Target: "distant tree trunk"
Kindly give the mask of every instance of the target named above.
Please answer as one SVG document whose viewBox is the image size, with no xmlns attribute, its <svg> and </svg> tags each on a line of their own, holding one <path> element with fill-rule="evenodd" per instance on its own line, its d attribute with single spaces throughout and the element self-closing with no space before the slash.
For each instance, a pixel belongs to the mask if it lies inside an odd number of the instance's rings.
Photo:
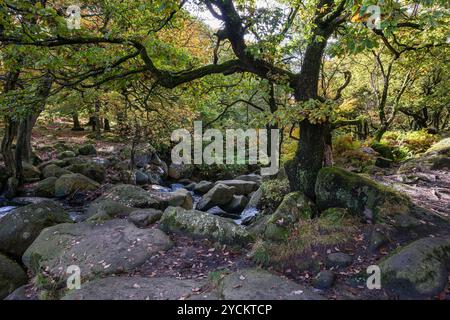
<svg viewBox="0 0 450 320">
<path fill-rule="evenodd" d="M 104 131 L 108 132 L 111 131 L 110 123 L 108 119 L 106 117 L 104 120 Z"/>
<path fill-rule="evenodd" d="M 101 135 L 101 128 L 100 113 L 101 105 L 99 100 L 98 99 L 95 103 L 95 113 L 93 117 L 92 118 L 93 122 L 92 123 L 93 129 L 93 133 L 94 131 L 96 136 L 98 139 Z"/>
<path fill-rule="evenodd" d="M 72 114 L 73 124 L 73 128 L 70 130 L 75 131 L 84 131 L 84 128 L 82 128 L 79 119 L 78 112 L 73 112 Z"/>
</svg>

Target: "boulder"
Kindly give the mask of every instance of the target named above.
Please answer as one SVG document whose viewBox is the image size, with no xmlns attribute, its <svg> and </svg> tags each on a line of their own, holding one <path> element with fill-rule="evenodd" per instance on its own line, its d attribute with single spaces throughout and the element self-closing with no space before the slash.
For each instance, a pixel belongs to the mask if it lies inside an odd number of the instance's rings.
<svg viewBox="0 0 450 320">
<path fill-rule="evenodd" d="M 255 269 L 243 269 L 226 276 L 222 280 L 220 284 L 220 292 L 222 297 L 226 300 L 244 301 L 247 300 L 325 300 L 325 298 L 312 290 L 285 278 L 275 275 L 263 270 Z"/>
<path fill-rule="evenodd" d="M 235 180 L 245 181 L 249 181 L 257 183 L 259 186 L 262 182 L 262 177 L 261 175 L 253 174 L 250 174 L 246 175 L 242 175 L 235 178 Z"/>
<path fill-rule="evenodd" d="M 72 151 L 68 150 L 62 152 L 57 155 L 57 159 L 63 160 L 65 159 L 72 158 L 76 157 L 76 153 Z"/>
<path fill-rule="evenodd" d="M 249 200 L 246 196 L 240 195 L 234 195 L 232 201 L 226 205 L 222 207 L 225 211 L 236 214 L 240 214 L 246 207 L 249 201 Z"/>
<path fill-rule="evenodd" d="M 134 176 L 136 185 L 144 185 L 148 184 L 150 180 L 148 175 L 139 170 L 135 170 L 134 172 Z"/>
<path fill-rule="evenodd" d="M 112 200 L 120 203 L 125 206 L 137 208 L 153 208 L 158 209 L 162 207 L 161 202 L 155 194 L 147 191 L 137 186 L 124 184 L 115 186 L 109 190 L 96 200 L 95 202 L 106 200 Z"/>
<path fill-rule="evenodd" d="M 206 211 L 211 208 L 215 206 L 222 206 L 227 204 L 233 200 L 233 196 L 235 195 L 236 189 L 232 187 L 222 184 L 216 184 L 211 190 L 204 195 L 198 204 L 197 207 L 198 210 Z"/>
<path fill-rule="evenodd" d="M 99 183 L 101 183 L 105 181 L 106 177 L 106 172 L 105 167 L 101 165 L 94 162 L 83 162 L 81 163 L 73 164 L 65 168 L 65 169 L 70 171 L 74 173 L 78 173 L 83 175 Z"/>
<path fill-rule="evenodd" d="M 61 168 L 66 166 L 68 165 L 66 160 L 57 159 L 53 159 L 53 160 L 46 161 L 38 165 L 38 169 L 42 171 L 44 168 L 50 165 L 55 165 Z"/>
<path fill-rule="evenodd" d="M 379 264 L 381 270 L 382 280 L 382 286 L 392 293 L 402 298 L 431 298 L 444 290 L 448 282 L 450 261 L 450 238 L 434 238 L 431 237 L 418 240 L 397 251 Z"/>
<path fill-rule="evenodd" d="M 199 288 L 203 287 L 206 283 L 201 280 L 182 280 L 174 278 L 147 278 L 139 276 L 128 277 L 122 276 L 120 277 L 108 277 L 101 279 L 96 279 L 85 284 L 78 290 L 71 291 L 64 296 L 61 300 L 142 300 L 184 300 L 196 294 Z"/>
<path fill-rule="evenodd" d="M 287 195 L 277 209 L 274 214 L 265 216 L 253 224 L 250 229 L 251 233 L 262 236 L 264 239 L 276 242 L 287 240 L 291 229 L 294 224 L 301 220 L 308 220 L 317 215 L 317 210 L 314 204 L 305 196 L 300 192 L 295 192 Z"/>
<path fill-rule="evenodd" d="M 59 178 L 60 176 L 73 173 L 73 172 L 70 171 L 60 167 L 54 164 L 52 164 L 45 166 L 42 170 L 42 174 L 44 178 L 55 177 Z"/>
<path fill-rule="evenodd" d="M 326 270 L 321 272 L 313 279 L 312 285 L 316 288 L 322 290 L 326 290 L 330 288 L 334 285 L 336 277 L 336 276 L 333 271 Z"/>
<path fill-rule="evenodd" d="M 28 278 L 24 270 L 20 266 L 20 265 L 10 259 L 2 254 L 0 254 L 0 300 L 5 298 L 15 290 L 28 282 Z"/>
<path fill-rule="evenodd" d="M 81 155 L 88 156 L 92 155 L 96 155 L 97 153 L 95 146 L 91 144 L 86 144 L 78 148 L 78 153 Z"/>
<path fill-rule="evenodd" d="M 125 272 L 131 272 L 136 268 L 140 266 L 158 252 L 170 249 L 173 245 L 168 236 L 158 229 L 140 229 L 125 220 L 116 219 L 100 224 L 94 224 L 87 222 L 72 224 L 62 224 L 45 229 L 23 255 L 23 261 L 26 267 L 35 274 L 46 275 L 57 284 L 65 284 L 67 276 L 66 271 L 69 266 L 76 265 L 81 269 L 82 281 L 98 277 Z"/>
<path fill-rule="evenodd" d="M 211 190 L 214 186 L 214 183 L 209 181 L 202 181 L 198 183 L 197 183 L 193 189 L 194 192 L 197 193 L 201 194 L 205 194 Z"/>
<path fill-rule="evenodd" d="M 353 262 L 353 258 L 349 255 L 345 253 L 339 252 L 335 253 L 331 253 L 327 255 L 326 262 L 326 266 L 331 268 L 332 267 L 340 267 L 344 268 L 350 266 Z"/>
<path fill-rule="evenodd" d="M 55 183 L 55 196 L 59 198 L 67 197 L 76 194 L 84 194 L 84 193 L 97 190 L 101 186 L 97 182 L 81 174 L 76 173 L 74 174 L 69 174 L 61 176 Z"/>
<path fill-rule="evenodd" d="M 337 207 L 349 209 L 351 213 L 367 220 L 376 222 L 380 222 L 390 217 L 394 217 L 401 214 L 405 215 L 410 213 L 412 205 L 408 198 L 382 185 L 362 176 L 335 167 L 323 168 L 319 173 L 316 185 L 317 204 L 320 210 Z"/>
<path fill-rule="evenodd" d="M 230 219 L 235 220 L 239 219 L 241 217 L 237 214 L 234 214 L 226 211 L 217 206 L 208 210 L 207 213 L 221 217 Z"/>
<path fill-rule="evenodd" d="M 191 165 L 179 164 L 179 165 L 172 163 L 169 168 L 168 171 L 168 176 L 173 179 L 177 180 L 182 179 L 188 179 L 192 176 L 193 168 Z"/>
<path fill-rule="evenodd" d="M 37 197 L 44 197 L 51 198 L 55 196 L 55 184 L 58 178 L 54 177 L 50 177 L 48 178 L 43 180 L 37 183 L 33 186 L 33 194 Z"/>
<path fill-rule="evenodd" d="M 27 182 L 35 182 L 40 180 L 41 174 L 40 170 L 38 168 L 31 164 L 24 162 L 22 163 L 23 167 L 23 175 L 26 183 Z"/>
<path fill-rule="evenodd" d="M 260 206 L 263 194 L 263 191 L 261 187 L 258 190 L 251 194 L 250 195 L 250 199 L 248 205 L 247 203 L 247 208 L 259 208 Z"/>
<path fill-rule="evenodd" d="M 206 238 L 214 242 L 235 246 L 246 246 L 253 239 L 247 231 L 230 220 L 199 211 L 193 210 L 186 210 L 181 208 L 169 207 L 165 211 L 160 221 L 160 228 L 165 231 L 185 233 L 193 237 Z"/>
<path fill-rule="evenodd" d="M 107 199 L 102 200 L 97 200 L 91 203 L 88 208 L 86 213 L 87 217 L 91 220 L 108 220 L 119 217 L 126 217 L 136 210 L 136 209 L 127 206 L 119 202 L 113 200 Z"/>
<path fill-rule="evenodd" d="M 216 182 L 216 185 L 221 184 L 225 185 L 229 187 L 234 187 L 236 191 L 235 192 L 236 195 L 247 195 L 258 189 L 259 187 L 257 183 L 252 181 L 234 180 L 223 180 L 225 181 L 220 181 Z"/>
<path fill-rule="evenodd" d="M 14 210 L 7 215 L 0 218 L 0 251 L 15 257 L 21 257 L 24 252 L 32 243 L 44 228 L 58 224 L 72 222 L 69 215 L 60 205 L 55 202 L 47 199 L 36 204 L 31 204 Z"/>
<path fill-rule="evenodd" d="M 163 212 L 159 210 L 153 209 L 142 209 L 134 211 L 128 216 L 128 221 L 140 228 L 144 228 L 150 225 L 155 223 L 161 219 Z"/>
</svg>

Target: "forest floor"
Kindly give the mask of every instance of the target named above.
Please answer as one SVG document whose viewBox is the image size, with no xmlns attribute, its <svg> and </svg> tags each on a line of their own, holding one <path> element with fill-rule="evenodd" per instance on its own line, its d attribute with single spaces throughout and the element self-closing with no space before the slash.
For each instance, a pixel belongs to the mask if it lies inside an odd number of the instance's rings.
<svg viewBox="0 0 450 320">
<path fill-rule="evenodd" d="M 135 271 L 132 275 L 141 275 L 145 277 L 170 277 L 180 279 L 207 279 L 209 274 L 218 270 L 226 270 L 233 271 L 255 266 L 248 256 L 249 248 L 235 252 L 226 246 L 220 247 L 202 239 L 194 239 L 178 234 L 171 234 L 170 236 L 175 245 L 172 249 L 159 253 Z M 372 230 L 370 226 L 366 227 L 350 242 L 332 249 L 336 251 L 350 252 L 355 259 L 353 264 L 347 268 L 336 270 L 337 276 L 337 283 L 333 288 L 322 292 L 328 299 L 385 299 L 389 297 L 383 290 L 368 290 L 365 283 L 366 275 L 366 268 L 382 258 L 397 247 L 400 243 L 395 243 L 375 253 L 367 255 L 368 236 Z M 387 171 L 385 175 L 373 175 L 373 179 L 397 189 L 409 195 L 414 203 L 445 219 L 450 219 L 450 173 L 446 171 L 419 173 L 418 178 L 412 182 L 404 183 L 404 177 L 397 174 L 395 168 Z M 38 151 L 43 147 L 60 142 L 70 145 L 80 145 L 88 141 L 87 137 L 91 132 L 87 130 L 83 132 L 72 132 L 66 123 L 63 127 L 59 124 L 51 125 L 46 124 L 45 128 L 39 126 L 33 133 L 33 143 Z M 271 270 L 305 286 L 311 286 L 312 279 L 315 275 L 313 271 L 297 272 L 289 268 L 282 270 Z M 99 140 L 96 144 L 99 156 L 110 155 L 124 147 L 125 143 Z M 95 199 L 95 195 L 90 199 L 85 199 L 84 203 L 70 206 L 75 211 L 81 211 L 89 205 L 90 201 Z M 37 154 L 45 160 L 52 159 L 55 155 L 52 150 L 44 149 Z M 34 286 L 30 284 L 27 290 L 27 294 L 30 299 L 37 298 Z M 446 291 L 440 299 L 450 298 L 450 280 Z M 318 248 L 315 254 L 323 256 L 327 253 L 324 248 Z M 110 176 L 116 172 L 108 172 Z"/>
</svg>

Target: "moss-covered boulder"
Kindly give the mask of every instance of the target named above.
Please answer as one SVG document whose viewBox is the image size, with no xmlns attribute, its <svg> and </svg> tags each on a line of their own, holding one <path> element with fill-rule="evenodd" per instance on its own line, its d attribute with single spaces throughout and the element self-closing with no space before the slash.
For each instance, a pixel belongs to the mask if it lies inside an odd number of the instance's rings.
<svg viewBox="0 0 450 320">
<path fill-rule="evenodd" d="M 274 214 L 266 216 L 254 224 L 250 229 L 251 232 L 262 237 L 267 240 L 274 241 L 286 241 L 288 237 L 291 228 L 300 220 L 308 220 L 317 215 L 317 210 L 314 204 L 304 195 L 300 192 L 296 192 L 286 195 L 284 199 Z"/>
<path fill-rule="evenodd" d="M 28 282 L 28 278 L 24 270 L 18 264 L 7 257 L 1 254 L 0 255 L 0 300 L 6 297 L 16 289 Z"/>
<path fill-rule="evenodd" d="M 74 224 L 62 224 L 45 229 L 27 250 L 24 254 L 22 259 L 26 267 L 34 274 L 48 281 L 41 281 L 38 285 L 44 287 L 48 284 L 64 285 L 67 278 L 66 269 L 72 265 L 80 266 L 82 281 L 98 277 L 132 271 L 143 264 L 157 252 L 169 250 L 173 245 L 168 236 L 158 229 L 140 229 L 125 220 L 116 219 L 100 224 L 86 222 Z"/>
<path fill-rule="evenodd" d="M 81 174 L 74 173 L 76 174 L 69 174 L 61 176 L 55 183 L 55 197 L 62 198 L 76 194 L 83 194 L 88 192 L 97 190 L 101 186 L 97 182 Z"/>
<path fill-rule="evenodd" d="M 322 169 L 319 173 L 316 185 L 317 204 L 320 210 L 324 210 L 337 207 L 349 209 L 351 213 L 367 220 L 377 222 L 389 217 L 393 217 L 400 214 L 408 214 L 412 205 L 408 198 L 390 189 L 367 178 L 336 167 L 330 167 Z"/>
<path fill-rule="evenodd" d="M 427 155 L 434 154 L 438 155 L 442 155 L 450 157 L 450 138 L 446 138 L 433 145 L 430 149 L 427 150 L 425 154 Z"/>
<path fill-rule="evenodd" d="M 24 252 L 32 243 L 44 228 L 58 224 L 72 222 L 69 215 L 60 205 L 53 201 L 49 200 L 45 200 L 38 203 L 25 206 L 14 210 L 7 215 L 0 218 L 0 251 L 15 257 L 21 257 Z"/>
<path fill-rule="evenodd" d="M 251 242 L 252 238 L 248 232 L 245 229 L 231 221 L 231 220 L 200 211 L 192 210 L 186 210 L 181 208 L 169 207 L 165 211 L 160 221 L 160 228 L 165 231 L 185 233 L 193 237 L 206 238 L 214 242 L 235 246 L 245 246 Z"/>
<path fill-rule="evenodd" d="M 86 214 L 89 219 L 94 220 L 104 220 L 104 221 L 119 217 L 126 217 L 132 212 L 136 210 L 136 208 L 132 208 L 125 205 L 119 202 L 113 200 L 107 199 L 98 200 L 91 203 L 88 208 Z"/>
<path fill-rule="evenodd" d="M 120 203 L 125 206 L 137 208 L 151 208 L 160 209 L 162 205 L 160 199 L 156 195 L 141 188 L 133 185 L 124 184 L 115 186 L 109 190 L 95 201 L 98 202 L 105 200 L 112 200 Z"/>
<path fill-rule="evenodd" d="M 55 164 L 51 164 L 46 166 L 42 169 L 42 173 L 44 178 L 55 177 L 59 178 L 60 177 L 63 175 L 68 174 L 74 173 L 72 172 L 59 166 Z"/>
<path fill-rule="evenodd" d="M 72 158 L 76 157 L 76 153 L 72 151 L 68 150 L 62 152 L 57 155 L 57 158 L 61 160 L 65 159 Z"/>
<path fill-rule="evenodd" d="M 450 261 L 450 238 L 430 238 L 421 239 L 408 245 L 392 255 L 380 263 L 382 278 L 382 286 L 394 294 L 404 298 L 431 298 L 444 290 L 448 282 Z"/>
<path fill-rule="evenodd" d="M 22 163 L 23 167 L 23 175 L 26 182 L 35 182 L 40 180 L 41 176 L 41 172 L 38 168 L 33 165 L 29 163 L 24 162 Z"/>
<path fill-rule="evenodd" d="M 83 175 L 99 183 L 101 183 L 105 181 L 106 176 L 106 172 L 105 167 L 99 164 L 92 162 L 84 162 L 86 163 L 73 164 L 65 168 L 65 169 L 70 171 L 74 173 L 78 173 Z"/>
<path fill-rule="evenodd" d="M 95 146 L 91 144 L 86 144 L 78 148 L 78 153 L 81 155 L 87 156 L 92 155 L 96 155 L 97 153 Z"/>
<path fill-rule="evenodd" d="M 51 198 L 55 196 L 55 184 L 58 178 L 54 177 L 50 177 L 48 178 L 43 180 L 37 183 L 33 186 L 33 192 L 34 196 L 39 197 L 46 197 Z"/>
</svg>

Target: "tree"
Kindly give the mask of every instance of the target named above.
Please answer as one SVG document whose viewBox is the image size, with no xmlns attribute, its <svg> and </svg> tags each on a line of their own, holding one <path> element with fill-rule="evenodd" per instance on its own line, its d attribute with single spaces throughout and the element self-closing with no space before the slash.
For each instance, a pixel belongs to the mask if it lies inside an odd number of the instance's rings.
<svg viewBox="0 0 450 320">
<path fill-rule="evenodd" d="M 327 100 L 319 95 L 320 72 L 327 43 L 332 36 L 343 34 L 350 47 L 360 46 L 367 47 L 373 43 L 362 40 L 358 42 L 350 38 L 362 28 L 349 24 L 349 19 L 362 2 L 323 0 L 301 3 L 294 1 L 286 1 L 287 11 L 284 15 L 279 9 L 258 8 L 253 1 L 206 0 L 196 2 L 200 6 L 204 5 L 217 20 L 221 21 L 223 28 L 216 33 L 218 46 L 225 42 L 231 46 L 233 57 L 221 57 L 215 49 L 212 62 L 206 63 L 200 60 L 185 59 L 179 49 L 172 50 L 175 46 L 162 46 L 167 43 L 157 34 L 163 29 L 170 28 L 170 24 L 186 21 L 186 12 L 180 9 L 185 4 L 169 1 L 148 3 L 144 1 L 99 3 L 94 11 L 99 13 L 96 21 L 100 28 L 71 33 L 62 26 L 55 9 L 45 11 L 45 15 L 41 15 L 41 25 L 47 27 L 41 29 L 33 39 L 26 36 L 24 30 L 9 20 L 4 25 L 0 40 L 5 45 L 35 46 L 48 48 L 73 47 L 98 53 L 95 62 L 78 65 L 71 64 L 72 71 L 79 71 L 76 75 L 68 77 L 66 85 L 79 85 L 87 88 L 97 87 L 108 82 L 134 78 L 140 75 L 152 79 L 154 85 L 172 89 L 207 76 L 218 74 L 228 75 L 246 72 L 290 88 L 297 105 L 309 111 L 298 114 L 297 121 L 300 125 L 301 131 L 296 157 L 287 169 L 292 190 L 300 190 L 311 198 L 315 197 L 315 183 L 318 172 L 324 166 L 327 141 L 331 129 L 328 117 L 316 117 L 312 115 L 323 107 L 330 108 Z M 418 31 L 429 23 L 425 16 L 417 22 L 412 18 L 401 15 L 391 15 L 389 22 L 385 27 L 392 35 L 395 30 L 419 26 Z M 297 62 L 290 64 L 285 61 L 289 53 L 297 54 Z M 93 60 L 87 53 L 83 52 L 80 61 Z M 399 12 L 397 5 L 393 4 L 386 7 L 394 12 Z M 292 48 L 296 45 L 303 50 L 300 55 Z M 112 51 L 121 58 L 109 58 Z M 143 17 L 148 17 L 150 22 L 143 25 Z M 254 38 L 250 41 L 246 38 L 250 33 Z M 139 10 L 139 18 L 132 16 Z M 137 31 L 133 32 L 131 27 L 135 27 Z"/>
</svg>

